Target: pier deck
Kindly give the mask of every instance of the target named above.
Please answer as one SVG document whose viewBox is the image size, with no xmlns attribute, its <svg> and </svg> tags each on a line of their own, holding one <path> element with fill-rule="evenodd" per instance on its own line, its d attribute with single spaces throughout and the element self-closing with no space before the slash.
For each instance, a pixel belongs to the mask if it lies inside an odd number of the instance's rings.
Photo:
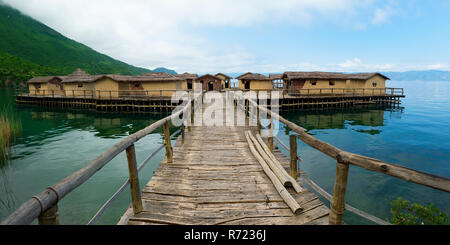
<svg viewBox="0 0 450 245">
<path fill-rule="evenodd" d="M 264 172 L 262 167 L 252 154 L 245 138 L 244 132 L 250 128 L 255 132 L 257 127 L 249 127 L 247 122 L 246 126 L 236 126 L 232 127 L 220 126 L 204 126 L 192 127 L 191 131 L 186 133 L 184 140 L 179 136 L 173 149 L 173 163 L 161 163 L 148 184 L 144 187 L 142 192 L 143 212 L 134 215 L 131 206 L 127 211 L 118 224 L 138 225 L 153 224 L 178 224 L 195 225 L 218 224 L 232 225 L 237 224 L 262 225 L 269 225 L 328 224 L 329 209 L 320 201 L 316 195 L 306 190 L 298 194 L 291 188 L 287 188 L 290 193 L 304 209 L 300 214 L 294 215 L 278 193 L 271 181 Z M 277 148 L 273 153 L 286 169 L 289 165 L 289 160 Z"/>
</svg>

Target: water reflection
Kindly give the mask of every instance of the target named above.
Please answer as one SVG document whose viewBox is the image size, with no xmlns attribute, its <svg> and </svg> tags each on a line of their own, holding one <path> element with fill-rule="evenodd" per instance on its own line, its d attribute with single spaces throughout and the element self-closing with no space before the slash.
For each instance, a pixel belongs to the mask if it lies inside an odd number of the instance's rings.
<svg viewBox="0 0 450 245">
<path fill-rule="evenodd" d="M 366 133 L 372 135 L 380 134 L 384 125 L 385 112 L 391 114 L 394 112 L 398 118 L 401 118 L 401 114 L 403 113 L 403 108 L 399 108 L 395 109 L 390 107 L 370 106 L 370 107 L 365 106 L 360 108 L 355 107 L 351 108 L 345 108 L 328 110 L 306 111 L 291 111 L 283 112 L 283 117 L 300 125 L 308 131 L 324 129 L 347 129 L 349 125 L 355 126 L 351 129 L 361 133 Z M 288 128 L 284 127 L 286 133 L 290 132 Z M 363 126 L 362 128 L 357 126 Z M 311 134 L 315 134 L 312 131 Z"/>
</svg>

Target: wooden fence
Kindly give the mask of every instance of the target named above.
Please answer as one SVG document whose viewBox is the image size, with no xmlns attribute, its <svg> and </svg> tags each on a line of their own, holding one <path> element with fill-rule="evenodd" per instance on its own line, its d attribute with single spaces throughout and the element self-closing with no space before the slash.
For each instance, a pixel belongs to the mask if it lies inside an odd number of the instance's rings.
<svg viewBox="0 0 450 245">
<path fill-rule="evenodd" d="M 172 162 L 172 150 L 169 129 L 169 124 L 172 119 L 182 116 L 183 122 L 189 120 L 189 115 L 192 124 L 194 116 L 194 108 L 200 108 L 195 104 L 202 103 L 198 98 L 203 95 L 194 95 L 189 96 L 189 102 L 180 110 L 127 137 L 90 162 L 88 166 L 76 172 L 43 191 L 43 192 L 33 197 L 22 205 L 8 217 L 0 223 L 3 225 L 20 225 L 29 224 L 38 218 L 39 224 L 45 225 L 48 224 L 59 224 L 58 211 L 58 202 L 72 191 L 85 182 L 114 158 L 119 154 L 125 151 L 127 156 L 129 172 L 129 182 L 131 190 L 132 204 L 134 213 L 139 213 L 142 209 L 141 195 L 139 185 L 138 169 L 134 144 L 141 139 L 162 126 L 164 131 L 166 154 L 166 158 L 168 162 Z M 90 222 L 93 223 L 104 210 L 103 206 Z M 109 202 L 116 197 L 117 192 L 104 206 L 109 206 Z M 184 136 L 184 123 L 181 127 L 182 138 Z M 140 167 L 147 161 L 156 154 L 152 153 Z"/>
<path fill-rule="evenodd" d="M 350 206 L 345 204 L 345 197 L 349 165 L 354 165 L 372 171 L 392 176 L 400 179 L 429 187 L 446 192 L 450 192 L 450 179 L 430 174 L 383 161 L 344 151 L 332 145 L 322 141 L 307 133 L 305 129 L 287 120 L 263 105 L 258 105 L 257 101 L 258 97 L 246 97 L 233 93 L 232 98 L 236 103 L 236 105 L 241 105 L 247 117 L 252 115 L 250 108 L 256 108 L 256 117 L 258 130 L 261 130 L 261 115 L 260 111 L 264 111 L 271 120 L 278 120 L 284 124 L 298 135 L 290 135 L 290 144 L 291 174 L 297 178 L 297 144 L 296 139 L 298 138 L 310 146 L 337 160 L 336 171 L 336 176 L 332 196 L 316 185 L 312 182 L 312 187 L 316 189 L 319 193 L 324 194 L 325 198 L 331 198 L 331 204 L 329 218 L 329 224 L 334 225 L 342 224 L 343 213 L 345 208 L 357 214 L 367 218 L 379 224 L 384 224 L 385 222 L 377 218 Z M 273 142 L 274 136 L 269 136 L 269 148 L 273 146 Z M 282 145 L 287 149 L 288 147 L 283 144 Z"/>
</svg>

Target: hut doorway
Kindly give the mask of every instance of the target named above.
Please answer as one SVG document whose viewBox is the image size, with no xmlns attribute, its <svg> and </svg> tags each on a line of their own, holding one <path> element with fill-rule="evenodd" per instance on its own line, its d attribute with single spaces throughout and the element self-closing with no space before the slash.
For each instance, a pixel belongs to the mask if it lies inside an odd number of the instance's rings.
<svg viewBox="0 0 450 245">
<path fill-rule="evenodd" d="M 192 80 L 188 80 L 187 83 L 187 88 L 188 90 L 192 90 Z"/>
<path fill-rule="evenodd" d="M 209 82 L 208 85 L 208 91 L 210 91 L 214 90 L 214 86 L 213 82 Z"/>
<path fill-rule="evenodd" d="M 244 89 L 245 89 L 249 90 L 250 88 L 250 82 L 248 81 L 247 80 L 244 84 Z"/>
</svg>

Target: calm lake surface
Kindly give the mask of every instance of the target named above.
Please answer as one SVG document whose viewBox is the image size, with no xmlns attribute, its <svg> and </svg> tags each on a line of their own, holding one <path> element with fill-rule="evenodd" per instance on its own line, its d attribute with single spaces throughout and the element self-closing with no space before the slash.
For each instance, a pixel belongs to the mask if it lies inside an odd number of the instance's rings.
<svg viewBox="0 0 450 245">
<path fill-rule="evenodd" d="M 390 81 L 387 86 L 405 88 L 406 98 L 402 100 L 401 109 L 361 108 L 315 111 L 293 111 L 280 113 L 286 118 L 302 126 L 315 136 L 344 150 L 382 160 L 445 177 L 450 179 L 450 82 L 406 82 Z M 6 217 L 24 202 L 58 181 L 85 166 L 93 159 L 123 138 L 147 126 L 166 115 L 162 114 L 141 115 L 131 114 L 110 114 L 82 111 L 72 111 L 31 107 L 17 107 L 13 102 L 13 93 L 0 88 L 0 108 L 6 106 L 15 112 L 22 122 L 23 130 L 12 150 L 12 159 L 7 165 L 1 168 L 0 181 L 0 221 Z M 390 202 L 400 196 L 406 199 L 426 205 L 433 203 L 442 211 L 450 215 L 450 194 L 351 166 L 347 188 L 346 202 L 353 206 L 384 219 L 389 217 Z M 121 186 L 128 176 L 126 156 L 122 153 L 84 184 L 64 198 L 59 204 L 61 224 L 86 224 L 106 200 Z M 299 152 L 303 159 L 300 165 L 301 170 L 328 192 L 332 192 L 335 175 L 336 161 L 299 141 Z M 102 217 L 97 224 L 115 224 L 130 204 L 129 187 Z M 163 143 L 162 131 L 158 131 L 139 141 L 136 145 L 138 163 Z M 140 174 L 141 188 L 149 181 L 154 171 L 165 154 L 164 149 L 149 162 Z M 346 213 L 343 220 L 350 224 L 369 224 L 371 223 L 350 213 Z M 288 144 L 288 132 L 282 126 L 277 136 Z"/>
</svg>

